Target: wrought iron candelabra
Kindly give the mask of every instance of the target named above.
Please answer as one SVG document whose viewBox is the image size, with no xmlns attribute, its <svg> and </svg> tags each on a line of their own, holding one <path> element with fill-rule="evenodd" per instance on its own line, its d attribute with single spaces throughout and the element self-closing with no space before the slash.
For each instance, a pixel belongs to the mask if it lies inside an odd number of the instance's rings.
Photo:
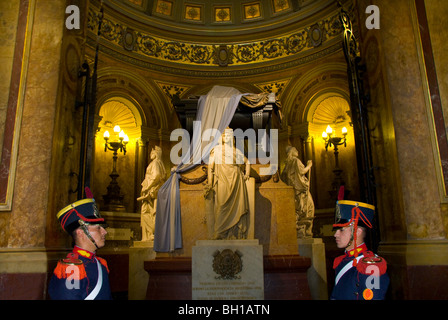
<svg viewBox="0 0 448 320">
<path fill-rule="evenodd" d="M 345 185 L 345 181 L 343 180 L 342 175 L 343 170 L 339 166 L 339 146 L 345 145 L 343 146 L 346 147 L 347 140 L 346 135 L 347 137 L 347 128 L 345 127 L 342 128 L 342 137 L 335 135 L 332 128 L 328 125 L 326 129 L 322 134 L 322 138 L 324 139 L 325 143 L 325 148 L 328 152 L 328 148 L 333 146 L 334 150 L 335 163 L 335 167 L 333 171 L 334 175 L 334 179 L 333 179 L 331 191 L 329 191 L 331 198 L 336 199 L 340 186 Z M 346 189 L 346 194 L 348 191 Z"/>
<path fill-rule="evenodd" d="M 129 141 L 129 139 L 123 130 L 122 131 L 118 125 L 114 127 L 114 132 L 116 136 L 118 133 L 118 140 L 110 141 L 110 133 L 106 130 L 104 133 L 103 137 L 105 141 L 105 146 L 104 151 L 107 152 L 107 150 L 113 151 L 113 168 L 111 173 L 109 176 L 111 177 L 111 181 L 107 188 L 107 194 L 103 196 L 105 208 L 103 208 L 107 211 L 126 211 L 125 207 L 123 203 L 124 196 L 121 192 L 121 189 L 117 181 L 117 179 L 119 176 L 117 169 L 118 151 L 123 152 L 124 156 L 126 153 L 126 146 Z"/>
</svg>

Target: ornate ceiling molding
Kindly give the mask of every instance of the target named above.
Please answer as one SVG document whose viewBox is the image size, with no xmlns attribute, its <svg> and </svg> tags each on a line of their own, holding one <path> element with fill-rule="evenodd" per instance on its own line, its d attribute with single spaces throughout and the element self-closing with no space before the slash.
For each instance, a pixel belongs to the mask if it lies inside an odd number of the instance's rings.
<svg viewBox="0 0 448 320">
<path fill-rule="evenodd" d="M 291 78 L 286 78 L 288 79 L 281 79 L 274 81 L 267 82 L 254 84 L 256 86 L 255 87 L 259 88 L 261 92 L 274 93 L 275 93 L 277 98 L 280 99 L 282 94 L 283 93 L 285 88 L 287 87 L 291 80 Z"/>
<path fill-rule="evenodd" d="M 318 22 L 293 32 L 272 38 L 242 43 L 228 43 L 224 44 L 214 43 L 201 44 L 199 37 L 197 42 L 184 42 L 165 38 L 140 30 L 108 16 L 106 12 L 103 20 L 101 38 L 102 43 L 111 51 L 116 51 L 116 55 L 127 55 L 130 61 L 141 60 L 153 63 L 176 68 L 184 68 L 199 67 L 208 69 L 226 66 L 234 68 L 256 67 L 283 63 L 319 53 L 326 49 L 336 42 L 340 46 L 338 42 L 342 29 L 337 13 L 324 18 Z M 99 19 L 95 8 L 91 7 L 88 14 L 88 42 L 91 46 L 96 40 Z"/>
<path fill-rule="evenodd" d="M 264 38 L 267 32 L 273 31 L 277 34 L 276 30 L 297 29 L 304 25 L 320 20 L 322 16 L 328 15 L 337 8 L 334 0 L 200 0 L 101 0 L 111 13 L 123 21 L 132 21 L 133 25 L 138 25 L 145 29 L 157 30 L 156 34 L 174 35 L 178 38 L 193 40 L 192 36 L 211 38 L 215 37 L 224 38 L 228 37 L 228 41 L 233 41 L 236 36 L 252 40 L 255 33 Z M 95 6 L 99 6 L 99 0 L 89 1 Z M 352 0 L 340 0 L 345 3 Z"/>
</svg>

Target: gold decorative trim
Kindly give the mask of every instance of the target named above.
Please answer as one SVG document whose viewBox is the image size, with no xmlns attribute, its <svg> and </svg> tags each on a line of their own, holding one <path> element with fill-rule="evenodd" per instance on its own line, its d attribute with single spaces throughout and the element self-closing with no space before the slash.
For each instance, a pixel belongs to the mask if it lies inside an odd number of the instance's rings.
<svg viewBox="0 0 448 320">
<path fill-rule="evenodd" d="M 167 16 L 169 17 L 173 16 L 174 5 L 173 1 L 161 0 L 157 0 L 155 4 L 154 5 L 154 9 L 153 13 L 157 15 L 163 16 Z"/>
<path fill-rule="evenodd" d="M 271 93 L 275 93 L 278 98 L 280 99 L 281 95 L 282 94 L 284 90 L 288 85 L 291 80 L 291 78 L 287 78 L 289 79 L 282 79 L 271 82 L 267 82 L 255 84 L 253 84 L 263 92 Z"/>
<path fill-rule="evenodd" d="M 204 21 L 204 8 L 202 4 L 184 3 L 183 21 L 188 22 L 199 23 L 203 23 Z"/>
<path fill-rule="evenodd" d="M 20 76 L 18 92 L 16 98 L 16 107 L 12 137 L 8 138 L 12 140 L 11 150 L 5 150 L 5 141 L 3 141 L 3 148 L 0 152 L 2 160 L 2 167 L 1 174 L 7 177 L 7 182 L 5 190 L 1 188 L 2 197 L 5 194 L 4 202 L 0 202 L 0 211 L 11 211 L 12 209 L 13 196 L 19 147 L 19 140 L 21 129 L 22 115 L 24 106 L 25 94 L 28 72 L 28 66 L 30 57 L 31 41 L 33 31 L 36 5 L 36 0 L 29 0 L 26 22 L 26 26 L 24 32 L 23 50 L 22 52 L 23 56 L 20 68 Z M 8 152 L 10 154 L 1 154 L 4 152 Z M 5 135 L 2 139 L 6 139 Z M 5 163 L 9 160 L 9 164 Z"/>
<path fill-rule="evenodd" d="M 258 2 L 244 3 L 242 4 L 243 22 L 253 21 L 256 20 L 263 19 L 263 11 L 262 5 L 260 1 L 256 1 Z"/>
<path fill-rule="evenodd" d="M 193 87 L 191 86 L 187 86 L 180 84 L 170 83 L 158 81 L 155 81 L 156 84 L 169 100 L 171 102 L 174 96 L 176 95 L 179 97 L 181 97 Z"/>
<path fill-rule="evenodd" d="M 126 51 L 162 62 L 173 64 L 188 66 L 194 65 L 204 67 L 214 67 L 224 65 L 219 56 L 223 52 L 222 44 L 217 43 L 209 44 L 202 44 L 165 39 L 141 30 L 132 30 L 132 37 L 128 36 L 124 40 L 123 38 L 131 28 L 118 21 L 110 18 L 106 14 L 103 20 L 102 29 L 102 37 L 107 43 L 121 47 Z M 226 43 L 225 66 L 247 66 L 255 64 L 270 62 L 292 57 L 321 46 L 326 42 L 340 36 L 342 29 L 337 13 L 332 16 L 327 17 L 311 26 L 304 27 L 303 29 L 274 38 L 255 41 L 248 43 Z M 90 33 L 89 38 L 96 38 L 98 23 L 98 17 L 93 7 L 89 9 L 87 26 Z"/>
<path fill-rule="evenodd" d="M 101 52 L 121 61 L 132 64 L 136 66 L 157 72 L 168 73 L 181 76 L 226 78 L 242 77 L 281 71 L 298 66 L 302 64 L 308 63 L 332 54 L 341 50 L 341 42 L 335 42 L 323 50 L 317 51 L 308 55 L 298 57 L 298 58 L 276 64 L 268 65 L 261 65 L 257 67 L 247 68 L 243 69 L 223 68 L 206 70 L 202 69 L 185 68 L 183 65 L 176 65 L 174 64 L 169 66 L 160 64 L 152 63 L 136 57 L 132 57 L 121 52 L 107 47 L 108 46 L 100 46 L 100 50 Z M 89 37 L 87 39 L 87 45 L 91 47 L 95 45 L 95 41 Z"/>
<path fill-rule="evenodd" d="M 218 5 L 213 7 L 213 22 L 218 24 L 227 23 L 232 23 L 233 21 L 233 11 L 231 6 L 225 5 Z"/>
<path fill-rule="evenodd" d="M 292 10 L 292 6 L 291 5 L 290 0 L 271 0 L 273 13 L 276 14 L 278 14 L 288 12 Z"/>
</svg>

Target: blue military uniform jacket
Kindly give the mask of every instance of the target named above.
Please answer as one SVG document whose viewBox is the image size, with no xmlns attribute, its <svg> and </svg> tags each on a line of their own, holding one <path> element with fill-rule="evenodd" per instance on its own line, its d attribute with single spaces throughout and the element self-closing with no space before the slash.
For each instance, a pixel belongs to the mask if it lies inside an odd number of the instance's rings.
<svg viewBox="0 0 448 320">
<path fill-rule="evenodd" d="M 384 299 L 389 285 L 389 278 L 387 272 L 387 262 L 382 258 L 367 250 L 366 244 L 363 244 L 348 252 L 344 255 L 336 258 L 333 266 L 336 275 L 335 284 L 330 299 L 335 300 L 380 300 Z M 355 255 L 355 250 L 358 253 Z"/>
<path fill-rule="evenodd" d="M 48 290 L 50 298 L 56 300 L 111 300 L 112 298 L 109 282 L 107 262 L 93 253 L 75 246 L 72 252 L 67 255 L 67 258 L 60 260 L 54 271 L 53 275 L 50 281 Z"/>
</svg>

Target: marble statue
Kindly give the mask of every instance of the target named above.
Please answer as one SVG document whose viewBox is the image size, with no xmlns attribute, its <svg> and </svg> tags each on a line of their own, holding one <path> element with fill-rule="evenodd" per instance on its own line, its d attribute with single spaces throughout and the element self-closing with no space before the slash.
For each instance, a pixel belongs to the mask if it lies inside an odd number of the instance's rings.
<svg viewBox="0 0 448 320">
<path fill-rule="evenodd" d="M 222 135 L 221 143 L 214 147 L 210 154 L 208 169 L 207 182 L 205 186 L 204 194 L 206 203 L 206 215 L 209 238 L 214 240 L 223 239 L 247 239 L 249 223 L 249 202 L 246 182 L 249 178 L 250 168 L 250 164 L 248 160 L 240 150 L 234 147 L 233 138 L 233 129 L 227 128 Z"/>
<path fill-rule="evenodd" d="M 296 148 L 289 145 L 286 149 L 287 157 L 284 168 L 281 175 L 281 179 L 288 185 L 293 186 L 295 193 L 296 221 L 296 225 L 298 238 L 309 238 L 313 237 L 312 230 L 315 208 L 313 199 L 309 189 L 310 187 L 310 170 L 312 166 L 312 161 L 308 160 L 306 168 L 298 157 L 298 152 Z"/>
<path fill-rule="evenodd" d="M 156 146 L 151 151 L 150 155 L 151 161 L 146 170 L 144 181 L 142 183 L 141 196 L 136 201 L 142 201 L 141 210 L 142 241 L 151 241 L 154 239 L 155 219 L 157 203 L 157 197 L 158 191 L 165 181 L 166 173 L 164 166 L 161 160 L 162 152 L 160 147 Z"/>
</svg>

